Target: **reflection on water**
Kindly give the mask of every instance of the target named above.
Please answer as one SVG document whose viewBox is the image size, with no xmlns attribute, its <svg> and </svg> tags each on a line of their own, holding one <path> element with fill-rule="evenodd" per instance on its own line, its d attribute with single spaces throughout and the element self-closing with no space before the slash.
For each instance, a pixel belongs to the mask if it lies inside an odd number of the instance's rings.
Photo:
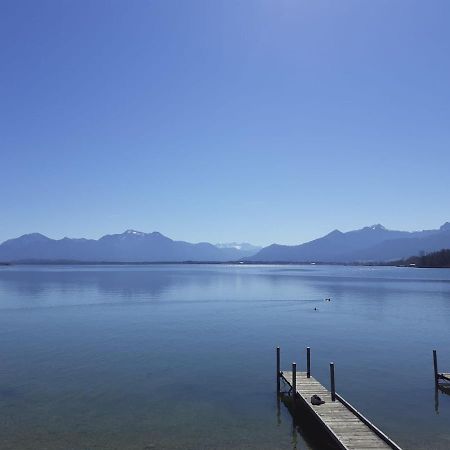
<svg viewBox="0 0 450 450">
<path fill-rule="evenodd" d="M 439 449 L 450 448 L 450 397 L 439 391 L 439 414 L 435 413 L 431 349 L 436 347 L 443 360 L 450 361 L 448 324 L 450 317 L 450 271 L 389 268 L 298 266 L 155 265 L 149 266 L 29 266 L 0 268 L 0 432 L 3 449 L 74 449 L 215 448 L 295 449 L 323 448 L 308 432 L 312 427 L 302 421 L 293 424 L 288 410 L 275 401 L 274 346 L 281 345 L 283 367 L 303 357 L 305 345 L 312 346 L 312 373 L 327 386 L 329 361 L 335 360 L 337 390 L 404 448 Z"/>
<path fill-rule="evenodd" d="M 439 396 L 441 395 L 445 395 L 450 396 L 450 383 L 441 383 L 439 384 L 435 383 L 435 408 L 436 414 L 439 414 Z"/>
<path fill-rule="evenodd" d="M 288 391 L 283 391 L 278 397 L 278 408 L 282 402 L 284 407 L 288 410 L 291 416 L 292 443 L 294 449 L 301 448 L 306 444 L 310 448 L 325 450 L 336 450 L 336 446 L 324 431 L 313 416 L 313 415 L 303 408 L 293 408 L 292 397 Z"/>
</svg>

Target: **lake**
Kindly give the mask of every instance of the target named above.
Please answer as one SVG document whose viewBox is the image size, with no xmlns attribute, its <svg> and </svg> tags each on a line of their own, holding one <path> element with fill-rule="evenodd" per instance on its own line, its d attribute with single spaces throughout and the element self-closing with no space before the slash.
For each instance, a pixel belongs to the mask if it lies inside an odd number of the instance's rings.
<svg viewBox="0 0 450 450">
<path fill-rule="evenodd" d="M 305 346 L 311 346 L 313 375 L 329 387 L 329 361 L 336 362 L 336 390 L 405 449 L 450 449 L 450 396 L 439 392 L 436 405 L 431 351 L 436 347 L 441 371 L 450 371 L 450 270 L 383 267 L 199 265 L 159 265 L 111 266 L 8 266 L 0 268 L 0 445 L 1 449 L 97 449 L 320 449 L 305 429 L 294 428 L 286 407 L 277 403 L 275 376 L 275 346 L 281 345 L 282 366 L 288 370 L 293 360 L 305 371 Z"/>
</svg>

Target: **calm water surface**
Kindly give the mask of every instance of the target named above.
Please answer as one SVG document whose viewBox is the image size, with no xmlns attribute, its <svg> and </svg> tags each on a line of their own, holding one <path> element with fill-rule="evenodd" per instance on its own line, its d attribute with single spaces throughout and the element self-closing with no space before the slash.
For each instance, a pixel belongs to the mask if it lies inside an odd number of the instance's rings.
<svg viewBox="0 0 450 450">
<path fill-rule="evenodd" d="M 150 266 L 30 266 L 0 268 L 0 448 L 5 449 L 214 449 L 317 449 L 321 447 L 293 427 L 291 417 L 283 405 L 278 409 L 275 392 L 274 346 L 282 346 L 282 360 L 286 369 L 294 359 L 304 371 L 304 347 L 312 347 L 313 374 L 328 386 L 328 361 L 336 361 L 337 390 L 406 449 L 450 449 L 450 396 L 441 393 L 435 398 L 431 351 L 436 347 L 442 369 L 450 372 L 450 270 L 311 266 L 154 265 Z"/>
</svg>

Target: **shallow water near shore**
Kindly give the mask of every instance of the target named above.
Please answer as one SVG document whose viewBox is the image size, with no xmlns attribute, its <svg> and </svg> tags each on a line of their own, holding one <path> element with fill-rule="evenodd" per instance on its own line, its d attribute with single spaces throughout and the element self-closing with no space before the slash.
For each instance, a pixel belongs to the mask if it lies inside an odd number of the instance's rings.
<svg viewBox="0 0 450 450">
<path fill-rule="evenodd" d="M 152 265 L 144 266 L 8 266 L 0 268 L 0 448 L 5 449 L 235 449 L 317 449 L 321 446 L 294 428 L 292 420 L 284 405 L 278 405 L 275 390 L 275 346 L 282 346 L 282 365 L 287 369 L 295 359 L 300 370 L 305 370 L 305 346 L 312 347 L 312 374 L 328 387 L 328 363 L 335 361 L 337 391 L 405 449 L 450 449 L 450 396 L 439 392 L 436 400 L 433 378 L 432 349 L 436 347 L 441 371 L 450 371 L 450 270 L 383 267 L 295 266 Z"/>
</svg>

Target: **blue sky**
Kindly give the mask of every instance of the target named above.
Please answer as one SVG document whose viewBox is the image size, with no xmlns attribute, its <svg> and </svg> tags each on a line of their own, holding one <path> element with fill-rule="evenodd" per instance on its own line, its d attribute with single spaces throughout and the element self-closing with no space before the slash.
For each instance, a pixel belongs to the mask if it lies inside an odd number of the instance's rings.
<svg viewBox="0 0 450 450">
<path fill-rule="evenodd" d="M 247 241 L 259 244 L 304 242 L 338 228 L 344 231 L 379 222 L 393 229 L 435 228 L 450 218 L 450 1 L 379 0 L 373 1 L 274 0 L 174 1 L 3 0 L 0 4 L 0 174 L 0 241 L 36 230 L 53 237 L 94 237 L 131 228 L 147 231 L 158 230 L 175 239 L 216 242 Z"/>
</svg>

